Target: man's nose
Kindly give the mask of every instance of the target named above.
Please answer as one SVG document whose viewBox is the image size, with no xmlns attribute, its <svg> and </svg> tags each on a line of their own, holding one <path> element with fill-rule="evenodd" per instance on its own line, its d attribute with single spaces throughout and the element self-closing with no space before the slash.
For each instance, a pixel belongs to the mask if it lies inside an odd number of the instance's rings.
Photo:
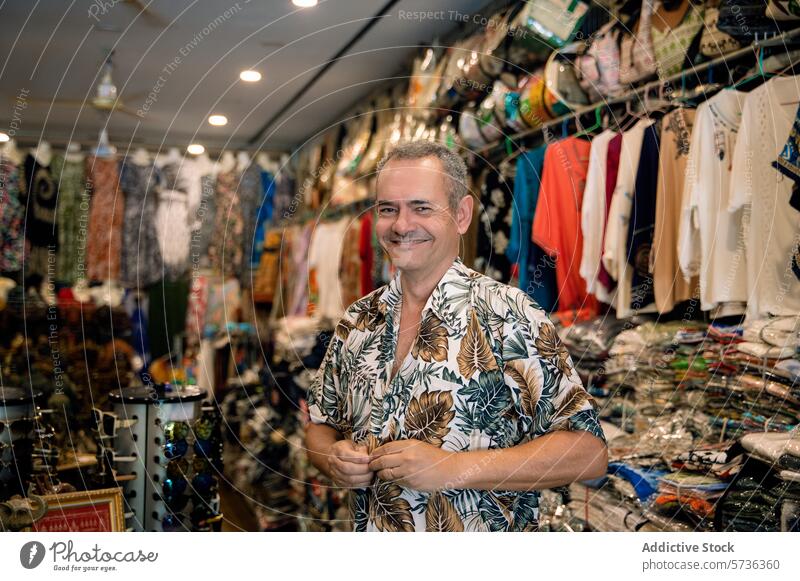
<svg viewBox="0 0 800 581">
<path fill-rule="evenodd" d="M 402 236 L 412 231 L 414 228 L 412 221 L 412 216 L 409 210 L 401 207 L 398 211 L 396 218 L 392 226 L 393 231 L 398 235 Z"/>
</svg>

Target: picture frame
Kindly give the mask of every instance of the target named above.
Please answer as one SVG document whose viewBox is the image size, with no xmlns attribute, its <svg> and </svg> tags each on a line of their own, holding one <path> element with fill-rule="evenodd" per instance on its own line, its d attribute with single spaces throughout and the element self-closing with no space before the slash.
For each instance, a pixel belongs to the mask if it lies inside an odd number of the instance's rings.
<svg viewBox="0 0 800 581">
<path fill-rule="evenodd" d="M 47 509 L 44 516 L 32 524 L 30 530 L 34 532 L 123 532 L 125 528 L 122 489 L 118 488 L 105 489 L 57 494 L 43 497 L 47 503 Z"/>
</svg>

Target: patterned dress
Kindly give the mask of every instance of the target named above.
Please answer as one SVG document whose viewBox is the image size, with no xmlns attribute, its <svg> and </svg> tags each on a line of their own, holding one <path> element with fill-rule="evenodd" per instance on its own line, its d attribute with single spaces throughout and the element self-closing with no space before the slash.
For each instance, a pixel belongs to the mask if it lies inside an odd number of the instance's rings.
<svg viewBox="0 0 800 581">
<path fill-rule="evenodd" d="M 418 337 L 394 378 L 389 379 L 396 351 L 403 294 L 399 277 L 351 305 L 337 326 L 318 375 L 307 394 L 311 421 L 326 424 L 371 450 L 392 440 L 417 439 L 449 451 L 509 448 L 556 430 L 582 430 L 604 439 L 593 404 L 551 322 L 524 292 L 471 270 L 457 258 L 436 286 L 423 309 Z M 355 530 L 412 531 L 417 530 L 522 531 L 538 529 L 538 491 L 451 489 L 428 494 L 377 479 L 369 488 L 354 490 L 350 503 Z"/>
<path fill-rule="evenodd" d="M 19 197 L 19 179 L 18 168 L 10 159 L 0 156 L 0 272 L 14 272 L 19 270 L 22 266 L 24 248 L 23 225 L 25 208 L 21 203 Z"/>
<path fill-rule="evenodd" d="M 89 280 L 119 280 L 123 223 L 124 219 L 124 197 L 118 188 L 118 176 L 117 161 L 91 157 L 86 159 L 86 173 L 90 181 L 92 193 L 87 246 L 87 270 Z"/>
<path fill-rule="evenodd" d="M 90 199 L 86 185 L 84 163 L 80 161 L 68 161 L 62 156 L 56 156 L 51 165 L 53 177 L 58 184 L 57 218 L 59 247 L 58 251 L 56 277 L 58 281 L 72 284 L 86 277 L 86 244 Z"/>
<path fill-rule="evenodd" d="M 57 183 L 53 180 L 50 168 L 39 163 L 34 156 L 29 154 L 26 158 L 23 167 L 24 178 L 20 181 L 20 190 L 25 196 L 24 202 L 27 206 L 25 222 L 25 236 L 29 243 L 29 254 L 25 255 L 25 275 L 37 274 L 44 276 L 55 276 L 55 271 L 48 266 L 52 263 L 49 257 L 50 253 L 57 249 L 58 239 L 56 216 L 56 205 L 58 197 Z"/>
<path fill-rule="evenodd" d="M 158 171 L 153 164 L 139 166 L 130 160 L 124 160 L 120 166 L 120 187 L 125 195 L 124 227 L 122 236 L 121 279 L 124 285 L 133 288 L 143 288 L 159 280 L 162 275 L 162 260 L 156 230 L 156 215 L 158 203 L 157 185 L 158 181 Z"/>
<path fill-rule="evenodd" d="M 221 172 L 217 178 L 217 193 L 215 217 L 215 229 L 216 235 L 209 246 L 209 256 L 212 268 L 226 277 L 231 276 L 237 276 L 241 273 L 243 261 L 243 238 L 244 228 L 242 214 L 237 195 L 238 175 L 234 172 Z"/>
</svg>

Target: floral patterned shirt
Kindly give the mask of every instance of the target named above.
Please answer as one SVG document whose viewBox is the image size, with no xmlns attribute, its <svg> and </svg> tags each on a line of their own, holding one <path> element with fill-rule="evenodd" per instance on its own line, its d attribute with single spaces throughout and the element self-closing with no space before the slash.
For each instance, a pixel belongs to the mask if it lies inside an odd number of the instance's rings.
<svg viewBox="0 0 800 581">
<path fill-rule="evenodd" d="M 419 334 L 396 376 L 390 379 L 397 342 L 402 298 L 399 272 L 391 282 L 352 304 L 336 327 L 318 376 L 309 390 L 308 401 L 312 422 L 327 424 L 371 450 L 391 440 L 418 439 L 451 451 L 508 448 L 555 430 L 585 430 L 604 440 L 591 397 L 585 392 L 567 351 L 546 315 L 524 292 L 472 271 L 457 258 L 436 286 L 423 309 Z M 350 507 L 355 530 L 409 531 L 420 530 L 512 531 L 537 530 L 539 491 L 452 489 L 430 494 L 377 479 L 369 488 L 351 491 Z"/>
</svg>

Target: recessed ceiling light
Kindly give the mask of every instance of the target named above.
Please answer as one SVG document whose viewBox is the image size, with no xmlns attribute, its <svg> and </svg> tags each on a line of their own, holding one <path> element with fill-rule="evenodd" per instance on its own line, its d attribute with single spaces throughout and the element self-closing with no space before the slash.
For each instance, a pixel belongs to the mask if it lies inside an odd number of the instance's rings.
<svg viewBox="0 0 800 581">
<path fill-rule="evenodd" d="M 213 115 L 209 116 L 208 121 L 210 125 L 217 126 L 223 126 L 227 124 L 228 120 L 226 116 L 218 114 Z"/>
<path fill-rule="evenodd" d="M 243 70 L 240 74 L 240 80 L 247 82 L 257 82 L 261 80 L 262 76 L 260 72 L 255 70 Z"/>
<path fill-rule="evenodd" d="M 292 3 L 296 6 L 301 8 L 305 8 L 312 7 L 317 5 L 317 0 L 292 0 Z"/>
<path fill-rule="evenodd" d="M 0 132 L 0 143 L 4 143 L 9 141 L 10 139 L 9 135 L 3 132 Z"/>
<path fill-rule="evenodd" d="M 203 153 L 204 153 L 205 149 L 203 145 L 195 143 L 191 144 L 187 147 L 188 154 L 189 153 L 193 155 L 199 155 Z"/>
</svg>

